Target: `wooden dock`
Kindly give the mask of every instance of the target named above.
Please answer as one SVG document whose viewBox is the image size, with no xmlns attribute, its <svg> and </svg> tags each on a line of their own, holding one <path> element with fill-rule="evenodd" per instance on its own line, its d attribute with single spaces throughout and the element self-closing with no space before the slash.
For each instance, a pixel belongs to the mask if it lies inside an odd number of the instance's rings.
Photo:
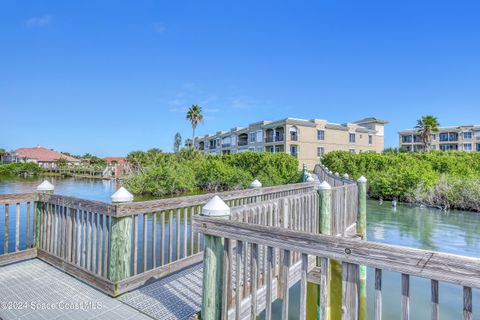
<svg viewBox="0 0 480 320">
<path fill-rule="evenodd" d="M 28 194 L 0 195 L 0 203 L 3 207 L 4 232 L 0 244 L 0 275 L 13 264 L 39 260 L 91 286 L 104 296 L 112 298 L 148 317 L 159 319 L 186 319 L 202 310 L 203 319 L 253 319 L 264 311 L 266 319 L 271 319 L 273 301 L 282 301 L 282 318 L 287 320 L 289 313 L 289 288 L 300 281 L 300 304 L 299 319 L 306 319 L 307 281 L 320 283 L 320 297 L 318 307 L 324 319 L 329 312 L 340 312 L 342 319 L 363 319 L 360 306 L 365 303 L 365 266 L 375 268 L 375 314 L 368 317 L 381 320 L 382 300 L 382 269 L 400 273 L 402 281 L 402 319 L 409 319 L 410 275 L 431 279 L 432 303 L 432 319 L 439 319 L 438 292 L 439 281 L 454 283 L 464 287 L 464 319 L 472 319 L 472 288 L 480 288 L 480 260 L 471 258 L 370 242 L 365 237 L 366 208 L 365 203 L 366 181 L 355 182 L 331 173 L 325 167 L 317 166 L 314 172 L 319 181 L 281 186 L 216 193 L 230 207 L 228 219 L 199 216 L 203 207 L 212 198 L 213 194 L 150 201 L 112 204 L 41 192 Z M 341 286 L 342 309 L 330 311 L 328 285 Z M 339 277 L 333 277 L 329 265 L 339 263 L 343 268 Z M 336 284 L 333 278 L 343 279 Z"/>
</svg>

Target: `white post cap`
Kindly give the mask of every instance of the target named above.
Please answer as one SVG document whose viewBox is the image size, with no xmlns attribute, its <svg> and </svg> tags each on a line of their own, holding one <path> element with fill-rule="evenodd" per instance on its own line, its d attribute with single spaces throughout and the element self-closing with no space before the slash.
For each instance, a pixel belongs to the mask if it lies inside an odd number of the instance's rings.
<svg viewBox="0 0 480 320">
<path fill-rule="evenodd" d="M 256 179 L 250 184 L 250 188 L 258 188 L 262 187 L 262 183 L 257 179 Z"/>
<path fill-rule="evenodd" d="M 330 169 L 328 172 L 329 174 L 333 174 L 333 173 Z"/>
<path fill-rule="evenodd" d="M 122 187 L 121 186 L 111 197 L 112 204 L 113 203 L 117 203 L 132 202 L 134 197 L 133 196 L 126 188 Z"/>
<path fill-rule="evenodd" d="M 44 180 L 41 184 L 37 186 L 36 190 L 39 191 L 54 191 L 55 186 L 48 181 L 49 180 Z"/>
<path fill-rule="evenodd" d="M 335 176 L 337 176 L 338 178 L 339 174 L 338 172 L 337 172 L 335 172 Z"/>
<path fill-rule="evenodd" d="M 327 181 L 323 181 L 319 186 L 318 189 L 323 190 L 330 190 L 331 188 L 330 183 L 329 185 Z"/>
<path fill-rule="evenodd" d="M 309 175 L 306 180 L 306 182 L 313 182 L 316 180 L 311 176 L 313 175 Z"/>
<path fill-rule="evenodd" d="M 356 181 L 362 183 L 366 183 L 367 181 L 367 179 L 363 176 L 362 176 Z"/>
<path fill-rule="evenodd" d="M 349 179 L 349 176 L 346 172 L 343 176 L 343 178 L 348 179 Z"/>
<path fill-rule="evenodd" d="M 230 208 L 220 197 L 216 195 L 207 202 L 204 206 L 202 210 L 202 216 L 216 217 L 229 216 L 230 214 Z"/>
</svg>

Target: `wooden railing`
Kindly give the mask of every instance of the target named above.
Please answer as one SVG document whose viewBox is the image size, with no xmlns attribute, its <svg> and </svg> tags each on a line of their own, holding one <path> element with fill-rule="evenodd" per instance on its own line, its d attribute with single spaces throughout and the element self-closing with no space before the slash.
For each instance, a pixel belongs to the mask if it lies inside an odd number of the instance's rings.
<svg viewBox="0 0 480 320">
<path fill-rule="evenodd" d="M 321 164 L 317 164 L 314 168 L 314 174 L 315 174 L 319 177 L 320 181 L 326 181 L 333 187 L 341 186 L 349 184 L 356 184 L 356 182 L 348 178 L 348 174 L 347 176 L 338 174 L 338 175 L 328 170 L 325 166 Z"/>
<path fill-rule="evenodd" d="M 188 266 L 198 263 L 202 260 L 203 236 L 192 228 L 192 218 L 200 213 L 204 204 L 216 194 L 212 194 L 121 204 L 113 204 L 45 193 L 0 195 L 0 204 L 5 204 L 4 217 L 7 217 L 4 230 L 4 243 L 10 244 L 0 257 L 0 265 L 33 257 L 37 257 L 94 286 L 110 295 L 115 296 L 143 285 L 148 282 Z M 302 183 L 282 186 L 232 191 L 217 193 L 232 207 L 269 201 L 295 195 L 312 194 L 314 183 Z M 16 223 L 12 224 L 11 212 L 12 204 L 16 207 Z"/>
<path fill-rule="evenodd" d="M 431 319 L 439 319 L 439 281 L 447 282 L 463 286 L 463 319 L 473 319 L 472 310 L 472 288 L 480 288 L 480 259 L 367 241 L 362 241 L 352 238 L 323 235 L 282 228 L 199 216 L 194 218 L 194 228 L 208 236 L 223 239 L 225 245 L 223 262 L 216 265 L 224 268 L 218 271 L 222 275 L 216 285 L 222 299 L 220 312 L 224 319 L 254 319 L 265 309 L 265 319 L 272 319 L 272 304 L 278 297 L 282 300 L 281 319 L 288 319 L 291 314 L 289 310 L 289 285 L 293 281 L 300 281 L 300 305 L 298 319 L 306 319 L 307 279 L 312 258 L 319 260 L 320 285 L 319 308 L 322 319 L 327 319 L 329 292 L 327 284 L 329 280 L 328 264 L 330 259 L 340 261 L 342 266 L 342 308 L 335 312 L 342 314 L 342 319 L 359 319 L 360 310 L 359 299 L 359 265 L 375 268 L 375 291 L 374 314 L 368 318 L 382 319 L 382 269 L 401 274 L 401 319 L 410 319 L 410 276 L 426 278 L 431 280 Z M 232 258 L 229 250 L 234 242 L 240 250 L 236 250 L 236 265 L 242 265 L 243 259 L 249 259 L 249 268 L 230 268 Z M 296 254 L 301 256 L 300 262 L 295 266 L 290 258 Z M 266 247 L 266 253 L 260 254 L 259 247 Z M 284 266 L 280 273 L 277 269 L 278 265 Z M 263 270 L 266 259 L 266 271 L 262 275 Z M 281 252 L 283 259 L 277 260 Z M 248 258 L 244 252 L 250 252 Z"/>
</svg>

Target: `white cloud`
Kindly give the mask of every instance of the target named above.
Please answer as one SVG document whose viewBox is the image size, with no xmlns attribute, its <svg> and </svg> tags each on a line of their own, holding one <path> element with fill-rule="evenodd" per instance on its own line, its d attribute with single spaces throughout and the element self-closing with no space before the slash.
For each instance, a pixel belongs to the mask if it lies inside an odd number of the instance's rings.
<svg viewBox="0 0 480 320">
<path fill-rule="evenodd" d="M 33 17 L 29 19 L 25 22 L 25 25 L 28 27 L 44 27 L 50 24 L 52 17 L 51 15 L 42 15 L 44 16 L 39 16 Z"/>
<path fill-rule="evenodd" d="M 163 24 L 159 23 L 154 23 L 153 28 L 156 33 L 164 33 L 166 31 L 166 27 Z"/>
</svg>

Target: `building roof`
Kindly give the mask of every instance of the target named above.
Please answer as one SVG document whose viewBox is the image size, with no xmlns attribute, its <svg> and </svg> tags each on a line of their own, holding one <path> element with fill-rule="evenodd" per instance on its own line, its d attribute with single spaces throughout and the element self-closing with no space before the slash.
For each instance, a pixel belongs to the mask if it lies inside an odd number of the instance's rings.
<svg viewBox="0 0 480 320">
<path fill-rule="evenodd" d="M 125 157 L 104 157 L 103 160 L 104 160 L 108 163 L 116 162 L 120 164 L 123 163 L 127 162 L 127 158 Z"/>
<path fill-rule="evenodd" d="M 52 149 L 48 149 L 41 146 L 30 148 L 20 148 L 13 151 L 17 157 L 22 158 L 34 159 L 40 162 L 52 162 L 56 161 L 61 158 L 62 158 L 69 162 L 80 162 L 80 160 L 70 156 L 62 154 Z"/>
<path fill-rule="evenodd" d="M 386 124 L 390 123 L 386 120 L 381 118 L 372 117 L 368 117 L 360 120 L 355 121 L 352 123 L 357 124 L 374 123 Z"/>
</svg>

